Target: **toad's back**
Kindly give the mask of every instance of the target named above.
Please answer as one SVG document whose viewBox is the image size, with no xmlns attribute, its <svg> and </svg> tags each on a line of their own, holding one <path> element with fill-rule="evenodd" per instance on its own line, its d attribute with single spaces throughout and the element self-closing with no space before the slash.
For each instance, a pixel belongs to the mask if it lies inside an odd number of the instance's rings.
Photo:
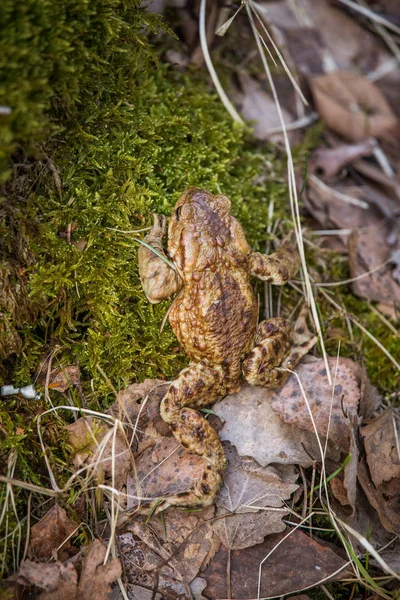
<svg viewBox="0 0 400 600">
<path fill-rule="evenodd" d="M 170 322 L 175 334 L 190 358 L 197 361 L 203 360 L 210 364 L 237 364 L 253 345 L 257 323 L 257 303 L 249 280 L 249 276 L 245 269 L 228 269 L 214 265 L 213 270 L 207 269 L 186 281 L 184 288 L 176 299 L 170 314 Z"/>
</svg>

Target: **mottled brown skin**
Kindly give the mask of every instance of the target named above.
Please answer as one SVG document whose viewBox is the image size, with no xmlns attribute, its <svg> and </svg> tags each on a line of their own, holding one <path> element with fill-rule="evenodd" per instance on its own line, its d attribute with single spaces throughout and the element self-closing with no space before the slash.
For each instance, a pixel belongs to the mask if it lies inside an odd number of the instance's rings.
<svg viewBox="0 0 400 600">
<path fill-rule="evenodd" d="M 201 189 L 189 188 L 181 196 L 177 202 L 169 223 L 168 234 L 168 256 L 175 269 L 166 264 L 160 257 L 144 246 L 139 248 L 139 269 L 143 287 L 149 302 L 156 303 L 176 294 L 169 316 L 172 329 L 190 359 L 190 363 L 171 384 L 161 404 L 161 416 L 168 423 L 180 443 L 205 459 L 204 473 L 194 489 L 184 494 L 164 499 L 157 509 L 173 505 L 192 506 L 205 506 L 212 503 L 220 486 L 226 464 L 225 454 L 216 432 L 196 409 L 206 406 L 227 394 L 239 390 L 241 374 L 253 385 L 276 387 L 283 385 L 289 373 L 280 367 L 293 368 L 312 345 L 308 336 L 300 348 L 293 348 L 296 335 L 290 323 L 284 319 L 274 318 L 258 324 L 258 306 L 250 281 L 252 275 L 276 285 L 282 285 L 295 275 L 299 267 L 299 255 L 290 243 L 284 243 L 277 252 L 269 256 L 251 251 L 241 225 L 231 214 L 231 201 L 221 194 L 213 195 Z M 154 226 L 144 240 L 165 256 L 162 242 L 165 232 L 165 219 L 155 216 Z"/>
</svg>

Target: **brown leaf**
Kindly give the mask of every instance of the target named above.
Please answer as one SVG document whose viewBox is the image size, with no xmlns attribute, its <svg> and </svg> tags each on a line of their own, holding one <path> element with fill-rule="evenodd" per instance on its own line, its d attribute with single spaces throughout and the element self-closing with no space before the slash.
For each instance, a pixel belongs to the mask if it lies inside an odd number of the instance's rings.
<svg viewBox="0 0 400 600">
<path fill-rule="evenodd" d="M 377 511 L 383 525 L 387 530 L 397 534 L 400 534 L 400 459 L 398 443 L 399 435 L 399 426 L 391 408 L 381 414 L 378 418 L 371 421 L 361 428 L 361 432 L 364 442 L 366 457 L 359 465 L 358 475 L 359 480 L 370 503 Z"/>
<path fill-rule="evenodd" d="M 261 140 L 269 140 L 277 144 L 284 145 L 283 133 L 271 133 L 272 130 L 281 127 L 281 123 L 275 102 L 271 96 L 265 91 L 257 80 L 251 77 L 247 73 L 243 72 L 239 74 L 239 79 L 242 91 L 236 98 L 243 116 L 247 120 L 253 122 L 253 133 L 255 138 Z M 287 125 L 293 121 L 293 117 L 286 111 L 282 108 L 284 122 Z M 299 137 L 297 133 L 289 132 L 290 141 L 292 145 L 299 143 Z"/>
<path fill-rule="evenodd" d="M 137 518 L 127 525 L 127 529 L 145 544 L 142 548 L 144 555 L 148 554 L 152 564 L 151 553 L 155 553 L 165 561 L 159 573 L 179 580 L 183 580 L 188 583 L 194 579 L 202 568 L 207 565 L 218 549 L 220 544 L 218 536 L 212 531 L 211 520 L 215 511 L 215 507 L 211 506 L 194 513 L 186 513 L 181 510 L 171 508 L 163 514 L 163 520 L 156 517 L 151 519 L 151 525 L 150 529 L 144 517 Z M 143 579 L 139 576 L 148 563 L 142 563 L 139 571 L 131 571 L 130 583 L 143 583 Z M 124 562 L 139 565 L 133 553 L 128 549 L 120 554 Z M 152 575 L 149 570 L 148 577 Z"/>
<path fill-rule="evenodd" d="M 78 582 L 77 572 L 71 563 L 65 565 L 60 562 L 52 563 L 38 563 L 28 560 L 23 561 L 19 572 L 16 578 L 21 585 L 35 587 L 41 600 L 107 600 L 111 587 L 111 583 L 121 576 L 121 565 L 119 560 L 115 558 L 108 561 L 106 565 L 102 565 L 106 554 L 106 548 L 99 540 L 95 540 L 88 548 L 88 552 L 83 561 L 82 571 Z"/>
<path fill-rule="evenodd" d="M 271 389 L 260 387 L 255 387 L 245 383 L 238 392 L 227 396 L 212 408 L 225 424 L 220 432 L 221 439 L 228 441 L 237 448 L 239 455 L 253 458 L 262 466 L 266 466 L 271 463 L 290 464 L 299 464 L 304 467 L 312 466 L 312 456 L 318 456 L 318 446 L 314 432 L 310 432 L 295 428 L 291 424 L 287 424 L 273 411 L 270 401 L 271 397 L 274 393 Z M 329 446 L 328 456 L 334 460 L 338 460 L 340 452 Z"/>
<path fill-rule="evenodd" d="M 332 412 L 329 430 L 329 437 L 339 448 L 343 452 L 347 452 L 350 446 L 349 442 L 348 419 L 351 415 L 356 415 L 360 398 L 360 367 L 350 359 L 342 358 L 338 360 L 329 357 L 328 362 L 335 385 L 334 391 L 329 385 L 323 359 L 307 363 L 301 363 L 296 370 L 298 376 L 303 386 L 318 433 L 324 437 L 328 434 L 330 408 L 332 403 Z M 271 397 L 271 405 L 273 409 L 285 422 L 310 431 L 314 431 L 308 408 L 303 396 L 296 375 L 291 375 L 283 389 L 274 391 Z M 316 456 L 316 461 L 321 457 Z"/>
<path fill-rule="evenodd" d="M 312 153 L 309 162 L 309 173 L 316 173 L 320 176 L 326 179 L 331 179 L 341 171 L 344 167 L 362 157 L 371 155 L 374 148 L 374 143 L 372 139 L 368 139 L 356 144 L 351 145 L 347 144 L 338 145 L 333 148 L 319 148 Z"/>
<path fill-rule="evenodd" d="M 397 126 L 398 122 L 388 103 L 375 85 L 365 77 L 356 73 L 335 71 L 331 73 L 311 78 L 310 83 L 316 107 L 321 117 L 331 129 L 346 139 L 356 142 L 369 137 L 380 138 Z"/>
<path fill-rule="evenodd" d="M 145 543 L 129 532 L 122 534 L 118 539 L 121 556 L 124 566 L 124 574 L 129 586 L 129 590 L 133 590 L 136 595 L 132 597 L 140 600 L 153 598 L 153 589 L 160 593 L 159 598 L 177 599 L 187 598 L 187 584 L 170 565 L 171 553 L 159 543 L 156 550 L 151 547 L 153 541 L 157 542 L 156 537 L 151 532 L 152 525 L 141 528 L 149 530 L 150 546 L 148 538 Z"/>
<path fill-rule="evenodd" d="M 17 581 L 20 585 L 27 586 L 35 586 L 40 600 L 78 600 L 76 596 L 78 579 L 76 570 L 70 562 L 66 566 L 60 562 L 46 564 L 25 560 L 21 564 L 19 573 L 17 575 Z"/>
<path fill-rule="evenodd" d="M 369 229 L 368 232 L 353 231 L 349 237 L 349 260 L 350 270 L 352 278 L 363 276 L 352 283 L 353 290 L 356 295 L 371 300 L 381 302 L 387 302 L 390 298 L 394 304 L 400 304 L 400 285 L 396 283 L 393 278 L 391 269 L 389 265 L 385 265 L 366 276 L 364 274 L 382 265 L 389 259 L 391 251 L 387 244 L 385 228 L 374 227 Z"/>
<path fill-rule="evenodd" d="M 362 426 L 360 431 L 364 441 L 367 461 L 373 483 L 377 487 L 393 479 L 400 479 L 400 460 L 398 442 L 400 435 L 400 427 L 391 408 L 382 412 L 379 417 Z"/>
<path fill-rule="evenodd" d="M 117 418 L 136 427 L 138 431 L 145 429 L 149 423 L 153 424 L 158 432 L 167 435 L 169 431 L 169 427 L 161 418 L 159 410 L 160 402 L 165 395 L 168 389 L 169 383 L 158 379 L 146 379 L 143 383 L 130 385 L 129 387 L 119 393 L 117 399 L 107 412 Z"/>
<path fill-rule="evenodd" d="M 111 583 L 121 576 L 122 570 L 120 560 L 114 557 L 105 564 L 103 564 L 106 554 L 106 547 L 98 540 L 96 540 L 90 545 L 88 553 L 84 559 L 77 594 L 77 599 L 82 600 L 106 600 L 111 589 Z"/>
<path fill-rule="evenodd" d="M 131 467 L 132 455 L 125 436 L 121 431 L 117 430 L 115 437 L 112 428 L 99 419 L 90 418 L 81 418 L 66 427 L 69 438 L 69 442 L 75 452 L 72 458 L 72 463 L 77 470 L 85 466 L 93 466 L 94 471 L 101 480 L 105 477 L 112 481 L 115 488 L 120 489 L 126 482 L 127 475 Z M 103 445 L 103 440 L 107 434 L 109 439 Z"/>
<path fill-rule="evenodd" d="M 336 185 L 332 188 L 326 184 L 319 178 L 312 174 L 307 178 L 307 193 L 305 197 L 305 203 L 308 210 L 324 229 L 342 229 L 346 230 L 372 226 L 379 223 L 383 216 L 376 209 L 372 208 L 363 200 L 364 192 L 361 188 L 349 188 L 342 185 Z M 337 237 L 347 246 L 348 234 L 341 234 Z"/>
<path fill-rule="evenodd" d="M 377 489 L 372 482 L 365 459 L 362 459 L 358 466 L 358 479 L 370 503 L 378 513 L 381 522 L 386 530 L 399 535 L 400 533 L 400 480 L 392 480 L 390 486 L 379 486 Z M 390 495 L 386 495 L 384 491 L 388 491 Z"/>
<path fill-rule="evenodd" d="M 268 15 L 267 25 L 273 24 L 278 28 L 283 40 L 284 47 L 288 46 L 290 55 L 298 70 L 306 74 L 324 72 L 327 62 L 335 64 L 337 68 L 344 70 L 355 68 L 364 71 L 369 72 L 378 66 L 380 57 L 383 63 L 387 55 L 382 52 L 381 46 L 374 35 L 359 24 L 352 18 L 326 0 L 302 0 L 301 5 L 297 11 L 292 10 L 293 4 L 287 1 L 262 2 L 263 9 Z"/>
<path fill-rule="evenodd" d="M 186 450 L 172 437 L 161 437 L 156 440 L 154 445 L 143 452 L 136 460 L 136 473 L 130 473 L 127 480 L 128 508 L 136 506 L 140 497 L 148 499 L 169 496 L 188 491 L 193 488 L 198 479 L 202 475 L 204 468 L 204 462 L 202 458 Z"/>
<path fill-rule="evenodd" d="M 80 378 L 80 371 L 78 366 L 72 365 L 63 367 L 59 367 L 52 370 L 49 377 L 49 388 L 55 390 L 62 392 L 66 391 L 70 386 L 79 384 Z M 43 367 L 38 378 L 39 383 L 43 385 L 46 383 L 47 377 L 47 362 Z"/>
<path fill-rule="evenodd" d="M 228 597 L 227 582 L 227 565 L 229 558 L 229 552 L 223 545 L 203 575 L 208 584 L 203 594 L 209 598 L 225 598 L 230 597 L 238 600 L 261 597 L 271 597 L 294 593 L 315 585 L 335 573 L 332 580 L 344 577 L 349 574 L 345 570 L 347 563 L 328 547 L 323 546 L 315 539 L 310 539 L 306 534 L 299 530 L 294 530 L 280 545 L 275 547 L 289 531 L 269 536 L 263 543 L 245 549 L 230 552 L 230 574 L 231 595 Z M 262 567 L 260 596 L 258 594 L 258 584 L 260 563 L 265 560 Z"/>
<path fill-rule="evenodd" d="M 54 505 L 40 521 L 32 526 L 29 548 L 29 557 L 34 560 L 43 561 L 51 560 L 57 552 L 56 559 L 65 560 L 69 557 L 68 550 L 71 546 L 71 539 L 78 535 L 78 529 L 79 525 L 68 517 L 66 511 L 58 505 Z"/>
<path fill-rule="evenodd" d="M 224 478 L 224 485 L 219 494 L 216 501 L 218 518 L 213 522 L 213 529 L 218 535 L 224 545 L 231 549 L 242 549 L 261 542 L 266 535 L 282 531 L 285 527 L 281 519 L 289 512 L 284 507 L 284 500 L 289 498 L 299 486 L 294 483 L 298 477 L 291 466 L 261 467 L 252 459 L 239 457 L 236 450 L 233 446 L 225 446 L 228 461 L 228 465 Z M 264 510 L 270 506 L 273 510 Z"/>
</svg>

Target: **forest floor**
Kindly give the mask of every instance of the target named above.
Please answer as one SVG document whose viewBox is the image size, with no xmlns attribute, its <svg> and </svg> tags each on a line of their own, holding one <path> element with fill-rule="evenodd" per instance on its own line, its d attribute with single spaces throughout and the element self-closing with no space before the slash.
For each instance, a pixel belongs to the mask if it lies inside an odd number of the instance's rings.
<svg viewBox="0 0 400 600">
<path fill-rule="evenodd" d="M 269 2 L 158 1 L 145 10 L 140 1 L 99 0 L 94 7 L 71 0 L 41 0 L 20 7 L 7 0 L 0 35 L 0 160 L 2 189 L 0 203 L 0 520 L 1 598 L 55 600 L 245 599 L 278 597 L 400 600 L 400 9 L 397 0 L 280 0 Z M 271 254 L 285 237 L 297 241 L 302 270 L 282 288 L 254 281 L 262 319 L 279 316 L 295 322 L 303 306 L 308 306 L 307 325 L 319 340 L 280 390 L 248 385 L 202 411 L 223 442 L 228 464 L 216 502 L 203 509 L 173 508 L 143 512 L 149 501 L 188 492 L 204 469 L 204 460 L 179 445 L 158 410 L 169 384 L 188 362 L 166 320 L 170 301 L 151 306 L 141 289 L 136 252 L 156 213 L 169 217 L 180 194 L 191 185 L 228 197 L 253 249 Z"/>
</svg>

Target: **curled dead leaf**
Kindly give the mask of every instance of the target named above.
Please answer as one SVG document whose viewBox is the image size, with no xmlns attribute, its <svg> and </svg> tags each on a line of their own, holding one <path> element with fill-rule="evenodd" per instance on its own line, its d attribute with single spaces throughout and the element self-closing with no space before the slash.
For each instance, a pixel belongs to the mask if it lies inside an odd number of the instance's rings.
<svg viewBox="0 0 400 600">
<path fill-rule="evenodd" d="M 386 228 L 378 227 L 370 228 L 368 232 L 353 231 L 349 237 L 349 260 L 350 270 L 352 278 L 358 278 L 352 283 L 352 287 L 355 294 L 360 297 L 379 302 L 388 302 L 389 298 L 395 304 L 400 305 L 400 285 L 394 280 L 392 271 L 387 261 L 389 260 L 391 252 L 387 242 L 387 233 Z M 370 271 L 373 271 L 367 276 L 364 275 Z"/>
<path fill-rule="evenodd" d="M 373 152 L 374 144 L 373 140 L 368 139 L 356 144 L 351 145 L 347 144 L 341 144 L 333 148 L 319 148 L 312 153 L 309 162 L 309 172 L 314 173 L 326 179 L 330 179 L 337 175 L 344 167 L 365 156 L 369 156 Z"/>
<path fill-rule="evenodd" d="M 370 503 L 377 511 L 384 527 L 395 534 L 400 534 L 400 458 L 399 447 L 400 427 L 392 409 L 387 409 L 376 419 L 372 420 L 361 428 L 361 433 L 364 443 L 366 458 L 361 461 L 358 472 L 359 480 Z"/>
<path fill-rule="evenodd" d="M 344 138 L 356 142 L 369 137 L 381 138 L 399 124 L 397 119 L 384 97 L 375 85 L 365 77 L 355 73 L 337 71 L 309 79 L 317 110 L 329 127 Z"/>
<path fill-rule="evenodd" d="M 39 522 L 32 526 L 29 547 L 29 558 L 33 560 L 42 561 L 46 561 L 55 557 L 62 561 L 69 557 L 68 550 L 71 546 L 71 539 L 78 534 L 79 524 L 69 519 L 65 510 L 58 505 L 54 505 Z"/>
<path fill-rule="evenodd" d="M 119 428 L 116 432 L 101 419 L 87 418 L 81 418 L 66 427 L 70 444 L 74 451 L 71 461 L 76 470 L 87 467 L 87 472 L 94 474 L 103 481 L 105 477 L 117 489 L 121 489 L 126 482 L 126 477 L 131 467 L 132 453 L 125 435 Z"/>
<path fill-rule="evenodd" d="M 79 366 L 73 365 L 62 367 L 58 367 L 51 370 L 48 380 L 48 385 L 50 389 L 56 390 L 62 392 L 66 391 L 70 386 L 79 385 L 80 379 L 80 371 Z M 39 384 L 45 385 L 47 380 L 47 362 L 42 368 L 38 378 Z"/>
<path fill-rule="evenodd" d="M 83 560 L 81 574 L 79 580 L 74 566 L 70 563 L 65 565 L 61 562 L 49 563 L 39 563 L 28 560 L 22 561 L 19 573 L 13 576 L 19 584 L 25 586 L 33 586 L 37 592 L 37 597 L 41 600 L 107 600 L 113 582 L 121 576 L 121 565 L 119 559 L 113 558 L 103 565 L 106 554 L 106 548 L 98 539 L 89 546 L 87 554 Z"/>
</svg>

